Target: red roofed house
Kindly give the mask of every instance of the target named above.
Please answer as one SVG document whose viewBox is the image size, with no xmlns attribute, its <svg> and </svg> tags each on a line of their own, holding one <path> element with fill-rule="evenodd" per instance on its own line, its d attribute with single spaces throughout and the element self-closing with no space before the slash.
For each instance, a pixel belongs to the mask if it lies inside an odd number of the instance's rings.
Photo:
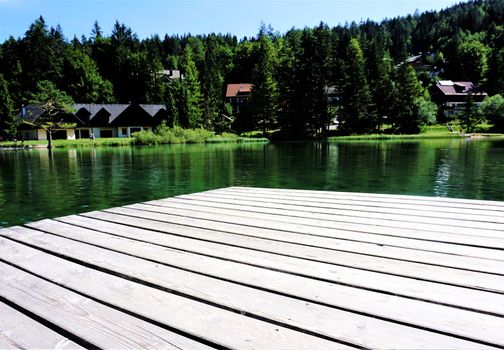
<svg viewBox="0 0 504 350">
<path fill-rule="evenodd" d="M 248 83 L 239 83 L 237 84 L 228 84 L 226 91 L 226 100 L 231 104 L 234 113 L 239 113 L 241 108 L 247 104 L 249 99 L 251 96 L 252 84 Z"/>
<path fill-rule="evenodd" d="M 479 106 L 483 100 L 487 95 L 486 93 L 475 90 L 476 85 L 471 82 L 454 82 L 450 80 L 442 80 L 437 83 L 432 92 L 432 100 L 437 103 L 441 110 L 442 110 L 443 116 L 448 117 L 463 111 L 467 100 L 467 96 L 471 93 L 475 104 Z"/>
</svg>

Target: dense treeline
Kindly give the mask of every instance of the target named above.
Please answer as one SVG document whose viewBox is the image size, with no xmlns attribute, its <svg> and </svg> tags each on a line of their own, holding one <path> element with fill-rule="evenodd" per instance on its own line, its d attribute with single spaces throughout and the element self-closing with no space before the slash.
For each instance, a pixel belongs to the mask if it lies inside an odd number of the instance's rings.
<svg viewBox="0 0 504 350">
<path fill-rule="evenodd" d="M 366 133 L 378 130 L 386 123 L 393 132 L 417 132 L 422 125 L 436 121 L 436 106 L 430 101 L 429 88 L 439 78 L 474 82 L 480 90 L 495 95 L 504 93 L 504 0 L 477 0 L 459 4 L 447 9 L 385 20 L 380 23 L 369 21 L 330 28 L 323 23 L 314 28 L 296 29 L 280 34 L 262 24 L 257 37 L 239 39 L 234 36 L 218 34 L 153 37 L 140 40 L 130 27 L 116 21 L 110 35 L 106 36 L 96 21 L 89 37 L 66 39 L 60 26 L 49 28 L 42 17 L 35 20 L 22 38 L 9 38 L 0 47 L 0 130 L 9 131 L 13 116 L 22 104 L 30 102 L 39 81 L 50 81 L 78 102 L 97 103 L 124 103 L 133 102 L 166 104 L 173 119 L 167 122 L 186 127 L 202 127 L 219 131 L 231 129 L 239 132 L 249 130 L 280 130 L 281 134 L 300 137 L 324 134 L 335 117 L 344 133 Z M 224 98 L 225 84 L 250 81 L 255 86 L 248 107 L 235 116 Z M 430 71 L 419 71 L 407 64 L 401 64 L 407 56 L 424 53 L 431 67 Z M 182 71 L 183 79 L 167 79 L 159 73 L 169 68 Z"/>
</svg>

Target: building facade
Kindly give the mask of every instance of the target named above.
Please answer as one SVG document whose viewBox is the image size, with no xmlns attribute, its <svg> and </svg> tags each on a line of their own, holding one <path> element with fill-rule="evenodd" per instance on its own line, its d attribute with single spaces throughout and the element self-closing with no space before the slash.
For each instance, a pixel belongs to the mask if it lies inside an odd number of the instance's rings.
<svg viewBox="0 0 504 350">
<path fill-rule="evenodd" d="M 77 139 L 95 137 L 93 138 L 131 137 L 132 134 L 143 130 L 151 130 L 158 125 L 164 120 L 169 121 L 169 117 L 165 105 L 141 104 L 132 103 L 134 104 L 75 104 L 74 107 L 75 112 L 61 115 L 61 121 L 66 124 L 75 125 L 73 128 L 59 129 L 54 130 L 53 135 L 53 139 Z M 19 136 L 29 140 L 47 140 L 47 133 L 44 129 L 33 126 L 38 118 L 42 117 L 45 112 L 41 107 L 34 105 L 29 105 L 24 107 L 17 117 L 20 122 L 19 132 Z"/>
</svg>

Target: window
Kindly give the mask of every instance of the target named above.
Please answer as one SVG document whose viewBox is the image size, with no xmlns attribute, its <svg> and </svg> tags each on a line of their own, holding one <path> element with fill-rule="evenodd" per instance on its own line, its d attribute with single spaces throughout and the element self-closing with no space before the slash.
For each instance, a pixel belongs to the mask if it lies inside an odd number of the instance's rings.
<svg viewBox="0 0 504 350">
<path fill-rule="evenodd" d="M 113 136 L 113 131 L 111 130 L 100 130 L 100 137 L 103 138 L 112 138 Z"/>
<path fill-rule="evenodd" d="M 87 129 L 83 130 L 80 130 L 80 138 L 89 138 L 90 134 L 89 130 Z"/>
<path fill-rule="evenodd" d="M 53 139 L 55 140 L 60 139 L 67 139 L 67 131 L 65 130 L 55 130 L 57 131 L 53 131 L 52 138 Z"/>
<path fill-rule="evenodd" d="M 130 129 L 130 133 L 132 134 L 136 132 L 139 132 L 143 129 L 138 127 L 133 127 L 131 128 Z"/>
<path fill-rule="evenodd" d="M 128 134 L 127 128 L 122 128 L 122 134 L 123 136 L 127 136 Z"/>
</svg>

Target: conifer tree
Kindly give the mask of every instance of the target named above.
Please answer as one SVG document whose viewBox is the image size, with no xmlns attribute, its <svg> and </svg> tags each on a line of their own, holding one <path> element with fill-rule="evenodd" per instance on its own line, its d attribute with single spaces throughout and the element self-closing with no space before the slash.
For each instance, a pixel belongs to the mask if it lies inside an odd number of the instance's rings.
<svg viewBox="0 0 504 350">
<path fill-rule="evenodd" d="M 222 69 L 218 54 L 219 46 L 216 37 L 212 34 L 207 37 L 205 41 L 205 62 L 202 73 L 202 90 L 204 98 L 203 121 L 205 128 L 210 129 L 218 123 L 219 115 L 223 108 L 222 93 L 222 87 L 224 82 L 224 78 L 222 74 Z"/>
<path fill-rule="evenodd" d="M 362 50 L 359 41 L 353 37 L 350 41 L 347 47 L 343 93 L 341 124 L 341 128 L 347 132 L 352 133 L 367 133 L 374 129 L 374 117 L 370 114 L 371 96 L 365 72 L 365 63 Z"/>
<path fill-rule="evenodd" d="M 193 57 L 191 48 L 187 45 L 183 53 L 181 63 L 181 68 L 184 75 L 181 85 L 181 89 L 179 111 L 179 122 L 182 127 L 189 128 L 194 128 L 201 127 L 203 123 L 202 118 L 203 113 L 202 106 L 202 97 L 198 73 Z"/>
<path fill-rule="evenodd" d="M 2 74 L 0 74 L 0 136 L 7 136 L 11 135 L 14 131 L 14 105 L 9 93 L 7 81 L 4 78 Z"/>
<path fill-rule="evenodd" d="M 253 75 L 253 82 L 252 95 L 250 105 L 250 111 L 254 120 L 256 125 L 261 129 L 264 135 L 269 130 L 273 129 L 276 124 L 278 115 L 278 88 L 276 80 L 274 76 L 276 58 L 273 45 L 270 39 L 264 34 L 260 34 L 259 41 L 258 56 L 258 60 L 254 68 Z"/>
<path fill-rule="evenodd" d="M 419 110 L 422 100 L 430 100 L 428 93 L 422 86 L 417 77 L 415 70 L 411 65 L 405 63 L 401 65 L 396 74 L 394 97 L 394 104 L 390 119 L 393 124 L 395 131 L 402 133 L 414 133 L 419 132 L 422 121 Z"/>
</svg>

